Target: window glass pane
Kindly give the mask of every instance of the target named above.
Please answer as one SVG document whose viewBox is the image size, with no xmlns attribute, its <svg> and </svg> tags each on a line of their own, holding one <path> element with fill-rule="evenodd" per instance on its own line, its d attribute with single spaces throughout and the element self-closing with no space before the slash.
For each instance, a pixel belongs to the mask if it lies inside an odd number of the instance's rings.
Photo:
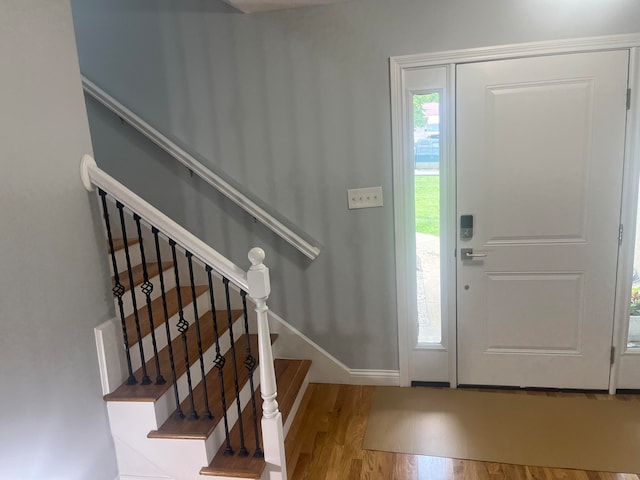
<svg viewBox="0 0 640 480">
<path fill-rule="evenodd" d="M 440 94 L 436 92 L 413 95 L 413 106 L 415 186 L 416 237 L 418 325 L 418 344 L 441 343 L 442 335 L 441 321 L 440 268 L 440 112 Z"/>
</svg>

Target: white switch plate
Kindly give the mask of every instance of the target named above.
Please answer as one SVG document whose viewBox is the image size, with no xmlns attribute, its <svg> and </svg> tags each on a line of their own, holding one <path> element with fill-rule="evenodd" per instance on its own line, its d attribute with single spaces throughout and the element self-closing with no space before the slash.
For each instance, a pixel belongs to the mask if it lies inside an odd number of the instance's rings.
<svg viewBox="0 0 640 480">
<path fill-rule="evenodd" d="M 354 209 L 376 207 L 383 206 L 382 186 L 373 187 L 354 189 L 348 189 L 348 209 Z"/>
</svg>

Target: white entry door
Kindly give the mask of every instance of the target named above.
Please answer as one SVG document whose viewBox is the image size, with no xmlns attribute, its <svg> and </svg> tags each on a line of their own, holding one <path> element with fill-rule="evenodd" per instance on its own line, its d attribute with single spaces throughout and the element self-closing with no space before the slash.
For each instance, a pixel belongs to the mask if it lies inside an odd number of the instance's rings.
<svg viewBox="0 0 640 480">
<path fill-rule="evenodd" d="M 459 228 L 457 246 L 458 384 L 595 389 L 606 389 L 609 383 L 626 114 L 628 54 L 627 50 L 549 56 L 466 64 L 457 67 L 457 218 L 469 226 L 472 214 L 472 237 L 465 240 Z M 463 249 L 471 249 L 473 256 L 464 259 Z"/>
</svg>

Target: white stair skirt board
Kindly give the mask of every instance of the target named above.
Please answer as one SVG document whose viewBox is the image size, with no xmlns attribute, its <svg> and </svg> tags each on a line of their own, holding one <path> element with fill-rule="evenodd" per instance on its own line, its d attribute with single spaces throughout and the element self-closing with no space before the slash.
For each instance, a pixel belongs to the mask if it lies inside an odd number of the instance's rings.
<svg viewBox="0 0 640 480">
<path fill-rule="evenodd" d="M 269 314 L 270 322 L 270 331 L 279 335 L 279 341 L 274 344 L 273 350 L 275 358 L 308 359 L 312 361 L 309 373 L 309 381 L 313 383 L 328 383 L 362 385 L 398 386 L 400 383 L 399 370 L 351 369 L 306 336 L 270 310 Z"/>
<path fill-rule="evenodd" d="M 94 329 L 103 396 L 109 394 L 121 385 L 128 372 L 127 371 L 125 353 L 122 347 L 123 346 L 121 328 L 119 335 L 118 333 L 120 322 L 114 318 L 103 323 Z"/>
</svg>

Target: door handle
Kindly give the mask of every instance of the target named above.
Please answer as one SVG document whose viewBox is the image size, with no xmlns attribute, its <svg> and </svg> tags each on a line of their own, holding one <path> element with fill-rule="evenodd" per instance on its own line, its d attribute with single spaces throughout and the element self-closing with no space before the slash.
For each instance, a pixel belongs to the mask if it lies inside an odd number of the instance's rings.
<svg viewBox="0 0 640 480">
<path fill-rule="evenodd" d="M 464 260 L 472 260 L 478 258 L 483 258 L 487 256 L 487 254 L 485 253 L 473 253 L 473 249 L 471 248 L 464 248 L 462 249 L 461 250 L 461 259 Z"/>
</svg>

